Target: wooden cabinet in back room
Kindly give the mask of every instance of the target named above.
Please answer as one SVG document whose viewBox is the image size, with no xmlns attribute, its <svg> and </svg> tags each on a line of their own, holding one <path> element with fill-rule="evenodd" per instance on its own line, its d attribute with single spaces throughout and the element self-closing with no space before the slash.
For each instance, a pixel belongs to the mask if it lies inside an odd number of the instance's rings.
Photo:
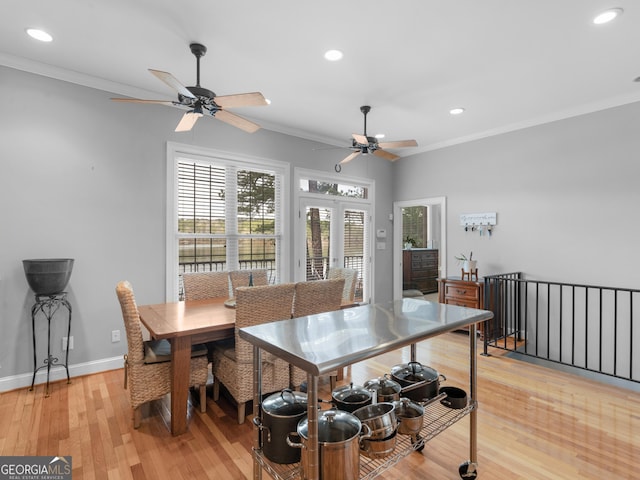
<svg viewBox="0 0 640 480">
<path fill-rule="evenodd" d="M 424 294 L 438 292 L 438 249 L 411 249 L 403 250 L 403 290 L 419 290 Z"/>
</svg>

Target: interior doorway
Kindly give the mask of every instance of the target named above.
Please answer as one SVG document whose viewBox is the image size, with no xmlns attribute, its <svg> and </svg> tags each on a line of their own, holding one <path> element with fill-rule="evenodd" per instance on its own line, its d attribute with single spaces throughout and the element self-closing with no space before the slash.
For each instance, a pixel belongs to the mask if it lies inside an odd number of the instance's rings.
<svg viewBox="0 0 640 480">
<path fill-rule="evenodd" d="M 447 273 L 446 230 L 446 197 L 431 197 L 428 198 L 394 202 L 393 215 L 394 220 L 393 229 L 393 260 L 396 267 L 393 271 L 393 299 L 399 299 L 403 297 L 403 252 L 405 241 L 403 234 L 404 211 L 424 206 L 426 228 L 425 234 L 420 240 L 420 248 L 438 249 L 438 278 L 446 277 Z"/>
</svg>

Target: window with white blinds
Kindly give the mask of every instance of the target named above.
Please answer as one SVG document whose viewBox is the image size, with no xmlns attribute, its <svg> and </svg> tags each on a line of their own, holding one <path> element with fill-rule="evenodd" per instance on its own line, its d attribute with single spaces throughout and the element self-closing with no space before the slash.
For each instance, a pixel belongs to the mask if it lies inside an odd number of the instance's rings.
<svg viewBox="0 0 640 480">
<path fill-rule="evenodd" d="M 174 278 L 176 282 L 173 288 L 179 299 L 182 295 L 181 276 L 183 272 L 208 271 L 228 271 L 240 269 L 268 269 L 271 284 L 279 281 L 281 269 L 282 227 L 283 209 L 282 192 L 285 175 L 282 166 L 261 164 L 217 156 L 186 155 L 182 152 L 175 152 L 173 166 L 175 190 L 172 195 L 174 206 L 173 228 L 171 246 L 168 250 L 173 250 Z"/>
</svg>

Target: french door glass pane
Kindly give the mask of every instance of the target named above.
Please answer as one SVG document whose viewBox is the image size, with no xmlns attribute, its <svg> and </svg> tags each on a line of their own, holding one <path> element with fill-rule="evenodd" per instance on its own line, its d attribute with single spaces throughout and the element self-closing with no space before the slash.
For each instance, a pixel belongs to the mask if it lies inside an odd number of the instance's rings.
<svg viewBox="0 0 640 480">
<path fill-rule="evenodd" d="M 324 207 L 315 207 L 307 206 L 305 210 L 306 220 L 305 256 L 306 260 L 306 281 L 327 279 L 329 269 L 340 267 L 355 269 L 358 273 L 356 284 L 356 301 L 363 301 L 363 282 L 367 276 L 365 259 L 367 255 L 366 250 L 367 240 L 366 212 L 362 210 L 345 210 L 342 216 L 338 214 L 335 209 Z"/>
<path fill-rule="evenodd" d="M 363 290 L 362 288 L 365 271 L 365 262 L 364 264 L 366 242 L 365 211 L 345 210 L 344 216 L 343 260 L 342 265 L 346 268 L 358 270 L 358 275 L 356 285 L 355 301 L 362 301 L 363 297 Z"/>
<path fill-rule="evenodd" d="M 332 210 L 328 208 L 307 207 L 305 213 L 306 217 L 306 281 L 325 279 L 329 265 L 331 224 Z"/>
</svg>

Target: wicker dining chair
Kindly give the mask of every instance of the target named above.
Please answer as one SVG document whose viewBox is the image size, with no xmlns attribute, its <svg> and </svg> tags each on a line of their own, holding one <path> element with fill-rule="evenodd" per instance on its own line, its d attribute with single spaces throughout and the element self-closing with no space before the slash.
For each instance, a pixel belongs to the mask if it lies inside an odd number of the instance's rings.
<svg viewBox="0 0 640 480">
<path fill-rule="evenodd" d="M 335 278 L 337 279 L 300 282 L 296 283 L 293 312 L 293 317 L 299 317 L 337 310 L 341 308 L 345 280 L 342 278 Z M 307 380 L 307 373 L 299 368 L 290 364 L 290 380 L 291 386 L 295 389 L 299 389 L 302 384 Z M 331 390 L 333 391 L 336 387 L 338 371 L 333 371 L 329 373 Z"/>
<path fill-rule="evenodd" d="M 342 299 L 343 299 L 343 303 L 347 303 L 351 304 L 354 303 L 355 295 L 355 290 L 357 281 L 358 271 L 354 269 L 342 268 L 335 267 L 337 268 L 330 268 L 327 277 L 327 279 L 343 278 L 345 281 Z"/>
<path fill-rule="evenodd" d="M 182 274 L 185 301 L 213 298 L 229 298 L 229 275 L 227 271 L 214 271 L 212 272 L 195 272 Z"/>
<path fill-rule="evenodd" d="M 257 269 L 253 270 L 236 270 L 228 272 L 231 285 L 233 297 L 236 298 L 236 291 L 238 287 L 249 286 L 250 280 L 251 279 L 253 286 L 264 286 L 269 284 L 268 277 L 268 273 L 266 269 Z"/>
<path fill-rule="evenodd" d="M 141 421 L 141 406 L 146 403 L 163 397 L 171 391 L 171 368 L 170 345 L 167 340 L 153 341 L 143 341 L 141 324 L 137 307 L 131 284 L 127 281 L 120 281 L 115 288 L 121 307 L 126 332 L 128 347 L 128 352 L 125 356 L 124 387 L 129 390 L 129 397 L 133 412 L 133 418 L 134 428 L 139 428 Z M 189 385 L 199 390 L 200 406 L 201 412 L 206 412 L 206 384 L 208 373 L 207 349 L 203 346 L 193 346 L 192 353 Z"/>
<path fill-rule="evenodd" d="M 253 377 L 254 373 L 253 358 L 253 345 L 239 337 L 238 332 L 240 328 L 291 318 L 295 286 L 294 282 L 284 284 L 248 287 L 238 287 L 236 294 L 236 311 L 235 346 L 217 346 L 213 351 L 213 372 L 214 380 L 213 397 L 216 402 L 219 398 L 220 383 L 222 383 L 237 403 L 238 423 L 242 424 L 245 420 L 245 403 L 253 399 Z M 289 387 L 289 372 L 288 363 L 266 352 L 262 352 L 262 394 L 271 393 Z"/>
<path fill-rule="evenodd" d="M 213 272 L 195 272 L 183 273 L 182 277 L 183 279 L 184 298 L 186 301 L 207 299 L 212 298 L 229 298 L 229 273 L 226 271 L 215 271 Z M 215 345 L 221 341 L 207 342 L 208 357 L 210 363 L 213 359 L 212 353 Z"/>
</svg>

